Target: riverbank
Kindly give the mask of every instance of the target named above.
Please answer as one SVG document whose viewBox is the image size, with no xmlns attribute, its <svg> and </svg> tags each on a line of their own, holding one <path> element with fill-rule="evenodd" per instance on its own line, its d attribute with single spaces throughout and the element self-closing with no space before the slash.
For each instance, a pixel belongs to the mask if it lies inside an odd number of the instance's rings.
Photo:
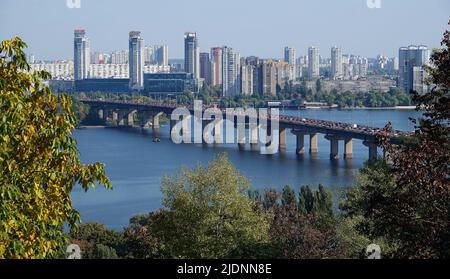
<svg viewBox="0 0 450 279">
<path fill-rule="evenodd" d="M 81 125 L 83 126 L 79 126 L 75 128 L 80 130 L 93 129 L 103 129 L 107 128 L 107 126 L 101 125 L 91 125 L 93 126 L 87 125 Z"/>
<path fill-rule="evenodd" d="M 415 110 L 416 108 L 416 106 L 394 106 L 392 107 L 349 107 L 339 108 L 342 110 Z"/>
</svg>

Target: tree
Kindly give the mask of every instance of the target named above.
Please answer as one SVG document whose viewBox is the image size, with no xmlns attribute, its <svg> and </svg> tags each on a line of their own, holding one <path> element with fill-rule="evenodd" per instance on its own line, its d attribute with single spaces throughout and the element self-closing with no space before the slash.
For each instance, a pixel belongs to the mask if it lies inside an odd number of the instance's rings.
<svg viewBox="0 0 450 279">
<path fill-rule="evenodd" d="M 155 236 L 152 230 L 152 226 L 156 220 L 162 220 L 165 216 L 166 212 L 162 211 L 136 216 L 130 220 L 130 226 L 124 230 L 124 258 L 145 259 L 156 259 L 165 258 L 164 246 L 161 240 Z"/>
<path fill-rule="evenodd" d="M 271 253 L 272 257 L 290 258 L 336 258 L 343 254 L 340 246 L 338 242 L 337 228 L 333 213 L 331 210 L 331 194 L 326 191 L 321 185 L 317 191 L 312 191 L 309 186 L 301 187 L 299 207 L 295 203 L 295 194 L 292 196 L 292 190 L 289 186 L 284 188 L 282 195 L 272 191 L 266 191 L 265 199 L 269 199 L 269 202 L 265 201 L 263 203 L 267 205 L 271 203 L 272 207 L 265 207 L 266 211 L 270 212 L 273 217 L 270 227 L 270 236 L 272 244 L 271 249 Z"/>
<path fill-rule="evenodd" d="M 321 81 L 322 80 L 318 79 L 316 81 L 316 92 L 318 93 L 322 91 L 322 86 Z"/>
<path fill-rule="evenodd" d="M 107 229 L 105 225 L 96 223 L 86 223 L 81 225 L 75 229 L 71 230 L 70 235 L 73 243 L 79 243 L 82 253 L 82 258 L 93 259 L 97 259 L 118 258 L 117 253 L 122 251 L 122 236 L 120 233 Z"/>
<path fill-rule="evenodd" d="M 0 258 L 43 258 L 55 256 L 59 247 L 65 243 L 66 237 L 62 228 L 65 223 L 74 228 L 80 219 L 80 215 L 72 206 L 70 194 L 75 185 L 79 185 L 86 191 L 97 181 L 110 189 L 110 183 L 104 172 L 104 166 L 100 164 L 84 165 L 79 160 L 75 140 L 72 134 L 76 121 L 72 108 L 71 98 L 64 95 L 56 96 L 40 81 L 51 79 L 47 72 L 36 72 L 29 75 L 30 67 L 26 62 L 24 50 L 26 44 L 19 38 L 1 42 L 0 51 L 0 250 Z"/>
<path fill-rule="evenodd" d="M 350 214 L 360 214 L 366 218 L 365 225 L 361 231 L 372 237 L 383 237 L 398 246 L 392 256 L 403 258 L 450 258 L 450 252 L 450 126 L 450 32 L 446 31 L 442 43 L 443 48 L 435 51 L 431 57 L 431 67 L 427 68 L 434 86 L 430 92 L 423 95 L 413 94 L 413 100 L 417 105 L 417 109 L 423 111 L 423 118 L 418 121 L 414 121 L 417 125 L 413 140 L 409 140 L 407 144 L 390 144 L 389 139 L 392 128 L 387 124 L 385 131 L 379 135 L 379 141 L 387 153 L 387 162 L 378 163 L 367 171 L 364 184 L 359 186 L 348 194 L 345 209 Z"/>
<path fill-rule="evenodd" d="M 282 205 L 285 206 L 293 206 L 295 207 L 297 203 L 295 192 L 289 185 L 287 185 L 283 188 L 282 195 Z"/>
<path fill-rule="evenodd" d="M 163 203 L 165 207 L 164 213 L 152 226 L 152 231 L 162 240 L 169 255 L 175 258 L 224 258 L 233 256 L 238 257 L 234 252 L 244 246 L 256 246 L 268 242 L 268 221 L 265 213 L 253 211 L 255 202 L 247 197 L 249 185 L 248 180 L 239 173 L 229 161 L 226 155 L 222 155 L 214 159 L 207 167 L 198 166 L 194 169 L 182 169 L 180 173 L 173 176 L 168 176 L 163 179 L 162 191 L 164 195 Z"/>
</svg>

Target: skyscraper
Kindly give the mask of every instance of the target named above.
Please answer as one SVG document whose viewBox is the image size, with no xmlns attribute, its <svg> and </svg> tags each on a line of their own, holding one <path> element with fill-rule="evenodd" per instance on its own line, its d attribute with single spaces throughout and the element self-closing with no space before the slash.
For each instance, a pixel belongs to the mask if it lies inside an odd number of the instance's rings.
<svg viewBox="0 0 450 279">
<path fill-rule="evenodd" d="M 408 47 L 401 47 L 399 50 L 399 85 L 406 93 L 410 93 L 413 90 L 419 93 L 425 93 L 427 89 L 425 82 L 426 74 L 423 68 L 423 66 L 427 64 L 430 58 L 430 50 L 425 46 L 416 46 L 412 45 Z"/>
<path fill-rule="evenodd" d="M 222 84 L 222 76 L 223 72 L 222 67 L 223 49 L 220 47 L 214 47 L 212 48 L 211 49 L 211 57 L 212 67 L 211 71 L 212 79 L 211 85 L 214 86 L 218 86 Z"/>
<path fill-rule="evenodd" d="M 342 78 L 343 74 L 343 69 L 342 54 L 342 50 L 336 46 L 331 47 L 331 79 L 338 79 Z"/>
<path fill-rule="evenodd" d="M 200 53 L 200 78 L 204 79 L 204 80 L 209 86 L 211 83 L 211 64 L 210 57 L 209 53 Z"/>
<path fill-rule="evenodd" d="M 144 49 L 144 63 L 145 65 L 149 65 L 154 64 L 154 55 L 155 50 L 153 46 L 145 46 Z"/>
<path fill-rule="evenodd" d="M 240 73 L 241 79 L 241 91 L 242 95 L 246 95 L 248 96 L 253 95 L 253 91 L 254 87 L 253 82 L 253 75 L 254 69 L 252 65 L 249 65 L 241 63 L 241 75 Z"/>
<path fill-rule="evenodd" d="M 319 61 L 319 50 L 317 47 L 311 46 L 308 50 L 308 76 L 310 79 L 317 78 L 318 78 L 320 74 Z"/>
<path fill-rule="evenodd" d="M 141 33 L 138 31 L 131 31 L 129 34 L 129 68 L 130 84 L 130 88 L 136 90 L 141 90 L 143 87 L 144 65 L 144 41 L 141 37 Z"/>
<path fill-rule="evenodd" d="M 284 61 L 290 65 L 292 66 L 291 69 L 290 78 L 288 79 L 293 80 L 294 80 L 297 78 L 296 69 L 296 52 L 295 48 L 289 47 L 285 47 L 284 52 Z"/>
<path fill-rule="evenodd" d="M 223 96 L 229 97 L 239 95 L 241 91 L 240 88 L 241 84 L 240 77 L 240 55 L 231 48 L 224 46 L 223 49 L 222 67 L 223 71 L 222 80 L 222 88 Z"/>
<path fill-rule="evenodd" d="M 194 78 L 199 79 L 200 77 L 200 72 L 199 53 L 198 40 L 197 33 L 193 32 L 186 32 L 184 36 L 185 50 L 185 72 L 194 74 Z"/>
<path fill-rule="evenodd" d="M 78 29 L 74 31 L 74 80 L 80 80 L 88 78 L 88 71 L 90 63 L 90 40 L 86 37 L 86 33 L 84 29 Z"/>
<path fill-rule="evenodd" d="M 154 48 L 154 53 L 155 61 L 158 65 L 167 66 L 168 64 L 168 46 L 166 45 L 156 45 Z"/>
</svg>

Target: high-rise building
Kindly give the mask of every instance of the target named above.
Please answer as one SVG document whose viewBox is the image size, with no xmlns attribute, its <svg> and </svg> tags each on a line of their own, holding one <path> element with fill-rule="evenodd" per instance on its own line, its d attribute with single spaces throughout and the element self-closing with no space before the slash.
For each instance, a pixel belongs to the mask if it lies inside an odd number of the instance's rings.
<svg viewBox="0 0 450 279">
<path fill-rule="evenodd" d="M 423 66 L 429 62 L 430 56 L 430 50 L 425 46 L 414 46 L 412 45 L 408 47 L 401 47 L 399 50 L 399 85 L 407 94 L 414 90 L 421 94 L 426 92 L 427 88 L 425 82 L 426 74 L 423 70 Z"/>
<path fill-rule="evenodd" d="M 157 65 L 166 66 L 168 65 L 168 46 L 166 45 L 158 45 L 154 46 L 154 59 Z"/>
<path fill-rule="evenodd" d="M 121 51 L 115 51 L 112 53 L 111 54 L 111 64 L 128 64 L 129 55 L 129 51 L 127 50 L 123 50 Z"/>
<path fill-rule="evenodd" d="M 90 40 L 86 37 L 86 33 L 84 29 L 78 29 L 74 31 L 74 80 L 80 80 L 88 78 L 88 73 L 90 62 Z"/>
<path fill-rule="evenodd" d="M 155 50 L 153 46 L 145 46 L 144 49 L 144 61 L 145 65 L 150 65 L 155 64 L 154 61 L 154 54 Z"/>
<path fill-rule="evenodd" d="M 335 46 L 334 45 L 331 49 L 331 79 L 341 79 L 343 75 L 343 68 L 342 55 L 342 49 Z"/>
<path fill-rule="evenodd" d="M 240 86 L 241 85 L 240 78 L 240 55 L 231 48 L 224 46 L 223 49 L 222 67 L 223 71 L 222 80 L 222 88 L 223 96 L 230 97 L 238 95 L 241 93 Z"/>
<path fill-rule="evenodd" d="M 204 79 L 204 83 L 205 81 L 209 86 L 211 83 L 211 64 L 210 57 L 209 53 L 200 53 L 200 78 Z"/>
<path fill-rule="evenodd" d="M 286 62 L 282 60 L 275 60 L 269 59 L 263 61 L 260 65 L 260 74 L 259 81 L 261 84 L 260 86 L 262 95 L 269 95 L 276 96 L 279 90 L 284 88 L 285 84 L 289 79 L 292 66 Z"/>
<path fill-rule="evenodd" d="M 258 57 L 254 56 L 250 56 L 245 59 L 245 65 L 250 66 L 252 67 L 253 71 L 253 94 L 258 95 L 262 95 L 263 90 L 262 87 L 262 82 L 260 82 L 262 78 L 262 69 L 261 65 L 263 61 Z"/>
<path fill-rule="evenodd" d="M 131 31 L 129 34 L 129 70 L 130 84 L 130 88 L 135 90 L 139 90 L 143 89 L 144 84 L 143 80 L 144 70 L 144 41 L 141 36 L 141 32 L 137 31 Z"/>
<path fill-rule="evenodd" d="M 254 89 L 253 82 L 253 74 L 254 70 L 252 65 L 242 64 L 241 62 L 241 91 L 242 95 L 246 95 L 248 96 L 253 95 L 253 87 Z"/>
<path fill-rule="evenodd" d="M 319 54 L 319 50 L 317 47 L 311 46 L 308 50 L 308 77 L 311 79 L 318 78 L 320 75 L 320 67 Z"/>
<path fill-rule="evenodd" d="M 193 32 L 186 32 L 184 36 L 185 56 L 185 69 L 184 67 L 185 72 L 194 74 L 194 78 L 200 79 L 200 76 L 199 49 L 197 33 Z"/>
<path fill-rule="evenodd" d="M 212 78 L 211 83 L 212 86 L 218 86 L 222 84 L 222 76 L 223 72 L 222 67 L 223 49 L 220 47 L 214 47 L 212 48 L 211 49 L 211 61 L 212 65 L 211 74 Z"/>
<path fill-rule="evenodd" d="M 292 66 L 290 75 L 289 80 L 295 80 L 297 77 L 296 68 L 296 52 L 295 48 L 291 47 L 285 47 L 284 52 L 284 61 L 290 65 Z"/>
</svg>

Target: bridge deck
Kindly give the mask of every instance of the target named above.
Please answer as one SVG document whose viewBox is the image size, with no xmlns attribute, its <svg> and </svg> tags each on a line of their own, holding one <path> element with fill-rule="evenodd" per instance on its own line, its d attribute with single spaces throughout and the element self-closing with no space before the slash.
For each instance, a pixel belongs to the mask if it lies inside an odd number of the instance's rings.
<svg viewBox="0 0 450 279">
<path fill-rule="evenodd" d="M 319 133 L 345 138 L 353 138 L 373 141 L 378 134 L 383 130 L 382 128 L 331 121 L 327 120 L 311 119 L 293 116 L 280 115 L 279 118 L 280 128 L 289 128 L 303 132 L 306 134 Z M 175 103 L 168 103 L 154 102 L 144 103 L 120 101 L 110 101 L 98 100 L 82 99 L 81 102 L 94 106 L 105 106 L 114 107 L 120 109 L 130 109 L 156 111 L 160 111 L 170 115 L 174 109 L 182 107 L 187 108 L 192 113 L 194 110 L 193 106 L 181 106 Z M 391 134 L 391 138 L 394 139 L 403 136 L 407 136 L 411 133 L 395 130 Z M 225 117 L 227 115 L 226 110 L 220 109 L 215 109 L 222 112 Z M 202 107 L 203 112 L 207 109 L 214 109 L 206 106 Z M 267 120 L 271 119 L 271 115 L 267 115 Z M 252 117 L 257 117 L 258 119 L 261 117 L 249 115 Z"/>
</svg>

